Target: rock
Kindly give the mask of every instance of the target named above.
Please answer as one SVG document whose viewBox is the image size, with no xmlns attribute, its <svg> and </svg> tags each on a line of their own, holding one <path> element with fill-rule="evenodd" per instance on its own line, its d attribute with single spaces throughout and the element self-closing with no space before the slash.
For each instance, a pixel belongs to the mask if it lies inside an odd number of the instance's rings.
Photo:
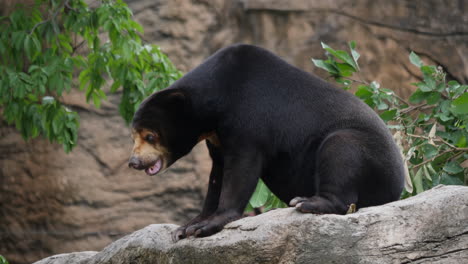
<svg viewBox="0 0 468 264">
<path fill-rule="evenodd" d="M 74 263 L 87 262 L 91 258 L 99 252 L 91 251 L 85 251 L 83 252 L 71 253 L 65 254 L 61 254 L 49 257 L 48 258 L 41 261 L 40 262 L 40 263 L 45 264 L 53 264 L 51 263 L 58 264 L 65 264 Z"/>
<path fill-rule="evenodd" d="M 440 186 L 411 198 L 380 206 L 362 209 L 355 213 L 343 216 L 302 214 L 292 208 L 278 209 L 253 217 L 247 217 L 229 224 L 221 232 L 206 238 L 190 238 L 173 243 L 170 234 L 177 226 L 168 224 L 152 225 L 116 241 L 98 253 L 76 253 L 53 256 L 37 262 L 34 264 L 83 263 L 117 264 L 122 263 L 226 263 L 392 263 L 468 263 L 468 187 L 456 186 Z"/>
</svg>

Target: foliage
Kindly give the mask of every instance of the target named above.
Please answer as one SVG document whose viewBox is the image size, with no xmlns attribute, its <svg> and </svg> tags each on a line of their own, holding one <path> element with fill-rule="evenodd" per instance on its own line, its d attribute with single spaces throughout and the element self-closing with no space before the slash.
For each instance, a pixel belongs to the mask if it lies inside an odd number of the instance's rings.
<svg viewBox="0 0 468 264">
<path fill-rule="evenodd" d="M 112 81 L 109 91 L 113 93 L 121 91 L 122 95 L 118 110 L 126 122 L 130 122 L 136 108 L 141 101 L 155 91 L 166 87 L 179 78 L 181 74 L 161 51 L 159 47 L 142 43 L 139 34 L 143 32 L 142 27 L 132 19 L 132 12 L 122 0 L 101 0 L 96 8 L 89 7 L 84 0 L 36 0 L 32 7 L 19 6 L 8 16 L 0 17 L 0 109 L 5 120 L 10 124 L 14 123 L 25 139 L 33 138 L 39 135 L 45 135 L 49 140 L 61 143 L 67 153 L 76 145 L 79 122 L 79 115 L 62 102 L 62 94 L 70 92 L 72 88 L 78 88 L 85 92 L 87 102 L 92 101 L 96 107 L 100 107 L 101 101 L 107 98 L 103 89 L 108 81 Z"/>
<path fill-rule="evenodd" d="M 7 259 L 0 255 L 0 264 L 9 264 L 9 261 L 8 263 Z"/>
<path fill-rule="evenodd" d="M 312 60 L 316 67 L 326 70 L 346 91 L 352 87 L 356 89 L 355 95 L 376 111 L 394 133 L 395 139 L 402 149 L 407 169 L 408 184 L 402 197 L 412 196 L 439 184 L 455 184 L 460 185 L 467 184 L 468 150 L 467 144 L 468 134 L 468 85 L 459 84 L 456 80 L 446 81 L 446 75 L 441 66 L 425 65 L 416 53 L 412 52 L 409 56 L 410 62 L 420 69 L 422 76 L 422 81 L 411 84 L 417 88 L 407 101 L 396 94 L 392 90 L 380 87 L 379 83 L 375 81 L 369 83 L 360 76 L 360 69 L 358 65 L 359 54 L 356 50 L 356 43 L 352 41 L 349 45 L 351 53 L 340 50 L 335 50 L 323 43 L 322 47 L 326 50 L 327 60 Z M 359 79 L 353 79 L 354 74 L 358 75 Z"/>
<path fill-rule="evenodd" d="M 283 208 L 288 206 L 271 192 L 261 179 L 259 181 L 254 192 L 254 193 L 250 199 L 245 212 L 251 212 L 255 208 L 262 208 L 263 213 L 264 212 L 277 208 Z"/>
</svg>

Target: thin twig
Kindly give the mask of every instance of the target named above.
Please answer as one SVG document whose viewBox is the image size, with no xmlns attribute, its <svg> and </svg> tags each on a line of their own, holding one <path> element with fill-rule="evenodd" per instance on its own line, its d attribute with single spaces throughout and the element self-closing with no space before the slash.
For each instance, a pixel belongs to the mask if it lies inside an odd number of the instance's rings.
<svg viewBox="0 0 468 264">
<path fill-rule="evenodd" d="M 72 47 L 73 49 L 72 53 L 71 54 L 72 57 L 78 49 L 87 41 L 84 40 L 82 41 L 77 45 Z"/>
<path fill-rule="evenodd" d="M 459 151 L 468 151 L 468 148 L 461 148 L 457 147 L 441 138 L 442 137 L 437 136 L 433 138 L 431 138 L 435 141 L 439 141 L 445 144 L 451 148 L 452 150 Z M 405 134 L 411 137 L 427 139 L 427 140 L 432 139 L 426 136 L 411 134 Z"/>
<path fill-rule="evenodd" d="M 451 144 L 443 139 L 439 137 L 435 138 L 439 140 L 442 142 L 447 145 L 451 148 L 455 150 L 463 150 L 463 148 L 459 148 Z M 464 148 L 467 150 L 468 150 L 468 148 Z"/>
<path fill-rule="evenodd" d="M 401 113 L 403 113 L 404 114 L 412 111 L 423 107 L 427 105 L 428 104 L 424 103 L 419 105 L 413 106 L 411 106 L 401 111 Z"/>
<path fill-rule="evenodd" d="M 362 83 L 364 83 L 368 85 L 369 85 L 369 82 L 365 81 L 363 77 L 362 76 L 361 72 L 359 71 L 357 71 L 357 74 Z"/>
<path fill-rule="evenodd" d="M 47 19 L 45 20 L 34 25 L 34 26 L 31 30 L 29 34 L 29 35 L 33 35 L 32 34 L 35 30 L 37 27 L 50 21 L 50 19 Z"/>
<path fill-rule="evenodd" d="M 395 93 L 393 93 L 395 97 L 404 103 L 409 106 L 410 104 L 410 103 L 398 95 L 394 92 Z"/>
<path fill-rule="evenodd" d="M 59 14 L 61 9 L 66 5 L 67 5 L 69 0 L 64 0 L 64 1 L 55 11 L 50 17 L 45 20 L 34 25 L 29 34 L 30 35 L 32 35 L 37 27 L 41 25 L 51 21 L 55 19 L 58 15 Z"/>
<path fill-rule="evenodd" d="M 370 84 L 366 82 L 361 80 L 357 80 L 349 77 L 343 77 L 343 79 L 345 79 L 355 82 L 367 85 L 368 85 Z"/>
<path fill-rule="evenodd" d="M 346 79 L 355 82 L 367 85 L 369 85 L 371 84 L 364 80 L 360 74 L 358 74 L 358 75 L 360 79 L 361 80 L 357 80 L 349 77 L 343 77 L 343 79 Z M 399 100 L 407 105 L 409 105 L 411 104 L 404 99 L 398 95 L 394 92 L 393 91 L 393 95 Z"/>
<path fill-rule="evenodd" d="M 454 155 L 454 156 L 450 158 L 450 161 L 456 160 L 458 158 L 463 154 L 465 153 L 463 151 L 459 153 Z"/>
<path fill-rule="evenodd" d="M 77 12 L 78 10 L 74 8 L 73 8 L 69 5 L 69 1 L 67 1 L 69 0 L 65 1 L 65 6 L 70 10 Z"/>
<path fill-rule="evenodd" d="M 454 150 L 450 149 L 449 149 L 437 155 L 432 158 L 425 161 L 419 164 L 414 166 L 412 169 L 415 169 L 420 167 L 428 163 L 433 161 L 437 158 L 442 156 Z"/>
</svg>

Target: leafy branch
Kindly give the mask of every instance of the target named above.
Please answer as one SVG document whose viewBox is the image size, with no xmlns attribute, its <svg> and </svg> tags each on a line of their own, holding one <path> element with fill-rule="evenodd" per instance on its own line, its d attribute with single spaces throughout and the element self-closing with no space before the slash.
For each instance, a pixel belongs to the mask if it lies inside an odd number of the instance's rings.
<svg viewBox="0 0 468 264">
<path fill-rule="evenodd" d="M 47 23 L 51 21 L 55 21 L 56 18 L 60 12 L 63 7 L 68 4 L 69 0 L 64 0 L 56 9 L 49 18 L 34 25 L 32 29 L 30 31 L 29 35 L 33 34 L 36 29 L 37 28 L 41 25 Z"/>
<path fill-rule="evenodd" d="M 468 159 L 468 149 L 467 145 L 468 133 L 468 86 L 454 81 L 446 81 L 446 74 L 440 66 L 424 65 L 419 56 L 412 52 L 409 57 L 410 62 L 421 70 L 422 76 L 421 81 L 411 84 L 417 87 L 416 91 L 406 100 L 391 90 L 385 88 L 381 88 L 378 82 L 367 82 L 362 77 L 358 65 L 359 53 L 355 50 L 356 44 L 352 41 L 349 45 L 350 53 L 340 50 L 335 50 L 322 42 L 322 46 L 326 52 L 327 60 L 312 59 L 313 63 L 318 67 L 327 71 L 343 89 L 348 90 L 352 88 L 356 89 L 355 94 L 378 113 L 390 129 L 394 131 L 408 166 L 407 175 L 410 179 L 403 197 L 411 196 L 438 184 L 463 184 L 468 182 L 466 159 Z M 353 74 L 358 74 L 358 79 L 352 78 Z"/>
<path fill-rule="evenodd" d="M 79 115 L 60 102 L 60 97 L 74 89 L 79 89 L 85 92 L 87 102 L 91 101 L 96 107 L 100 107 L 101 101 L 107 98 L 103 88 L 110 86 L 110 93 L 123 91 L 118 110 L 126 122 L 130 122 L 134 112 L 141 101 L 153 92 L 166 87 L 179 78 L 181 74 L 161 51 L 158 46 L 142 43 L 140 35 L 143 31 L 142 27 L 132 19 L 132 12 L 122 0 L 101 0 L 95 8 L 90 8 L 84 0 L 63 0 L 57 1 L 37 0 L 31 8 L 19 7 L 0 21 L 0 105 L 2 117 L 10 124 L 14 124 L 25 140 L 42 135 L 50 140 L 62 144 L 67 153 L 77 144 L 79 121 Z M 48 17 L 43 18 L 43 10 L 51 10 Z M 107 35 L 109 41 L 102 42 L 102 35 Z M 83 52 L 77 53 L 78 48 Z"/>
</svg>

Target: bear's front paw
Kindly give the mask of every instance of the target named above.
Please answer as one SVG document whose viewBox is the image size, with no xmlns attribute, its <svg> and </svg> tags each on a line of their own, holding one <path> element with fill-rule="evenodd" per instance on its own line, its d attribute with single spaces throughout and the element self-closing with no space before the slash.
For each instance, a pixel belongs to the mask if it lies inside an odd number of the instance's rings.
<svg viewBox="0 0 468 264">
<path fill-rule="evenodd" d="M 189 236 L 200 237 L 204 237 L 209 236 L 218 232 L 223 229 L 223 228 L 225 224 L 218 221 L 203 221 L 203 222 L 190 226 L 186 229 L 186 233 L 187 237 Z"/>
<path fill-rule="evenodd" d="M 191 220 L 183 226 L 180 227 L 173 231 L 171 234 L 173 242 L 176 242 L 187 237 L 186 233 L 186 229 L 191 226 L 201 222 L 206 219 L 208 218 L 208 216 L 201 214 Z"/>
<path fill-rule="evenodd" d="M 206 237 L 214 234 L 222 230 L 225 225 L 230 222 L 240 218 L 242 216 L 236 213 L 230 212 L 224 212 L 226 213 L 221 213 L 213 216 L 206 220 L 200 222 L 187 227 L 185 230 L 186 237 L 192 236 L 197 237 Z"/>
</svg>

